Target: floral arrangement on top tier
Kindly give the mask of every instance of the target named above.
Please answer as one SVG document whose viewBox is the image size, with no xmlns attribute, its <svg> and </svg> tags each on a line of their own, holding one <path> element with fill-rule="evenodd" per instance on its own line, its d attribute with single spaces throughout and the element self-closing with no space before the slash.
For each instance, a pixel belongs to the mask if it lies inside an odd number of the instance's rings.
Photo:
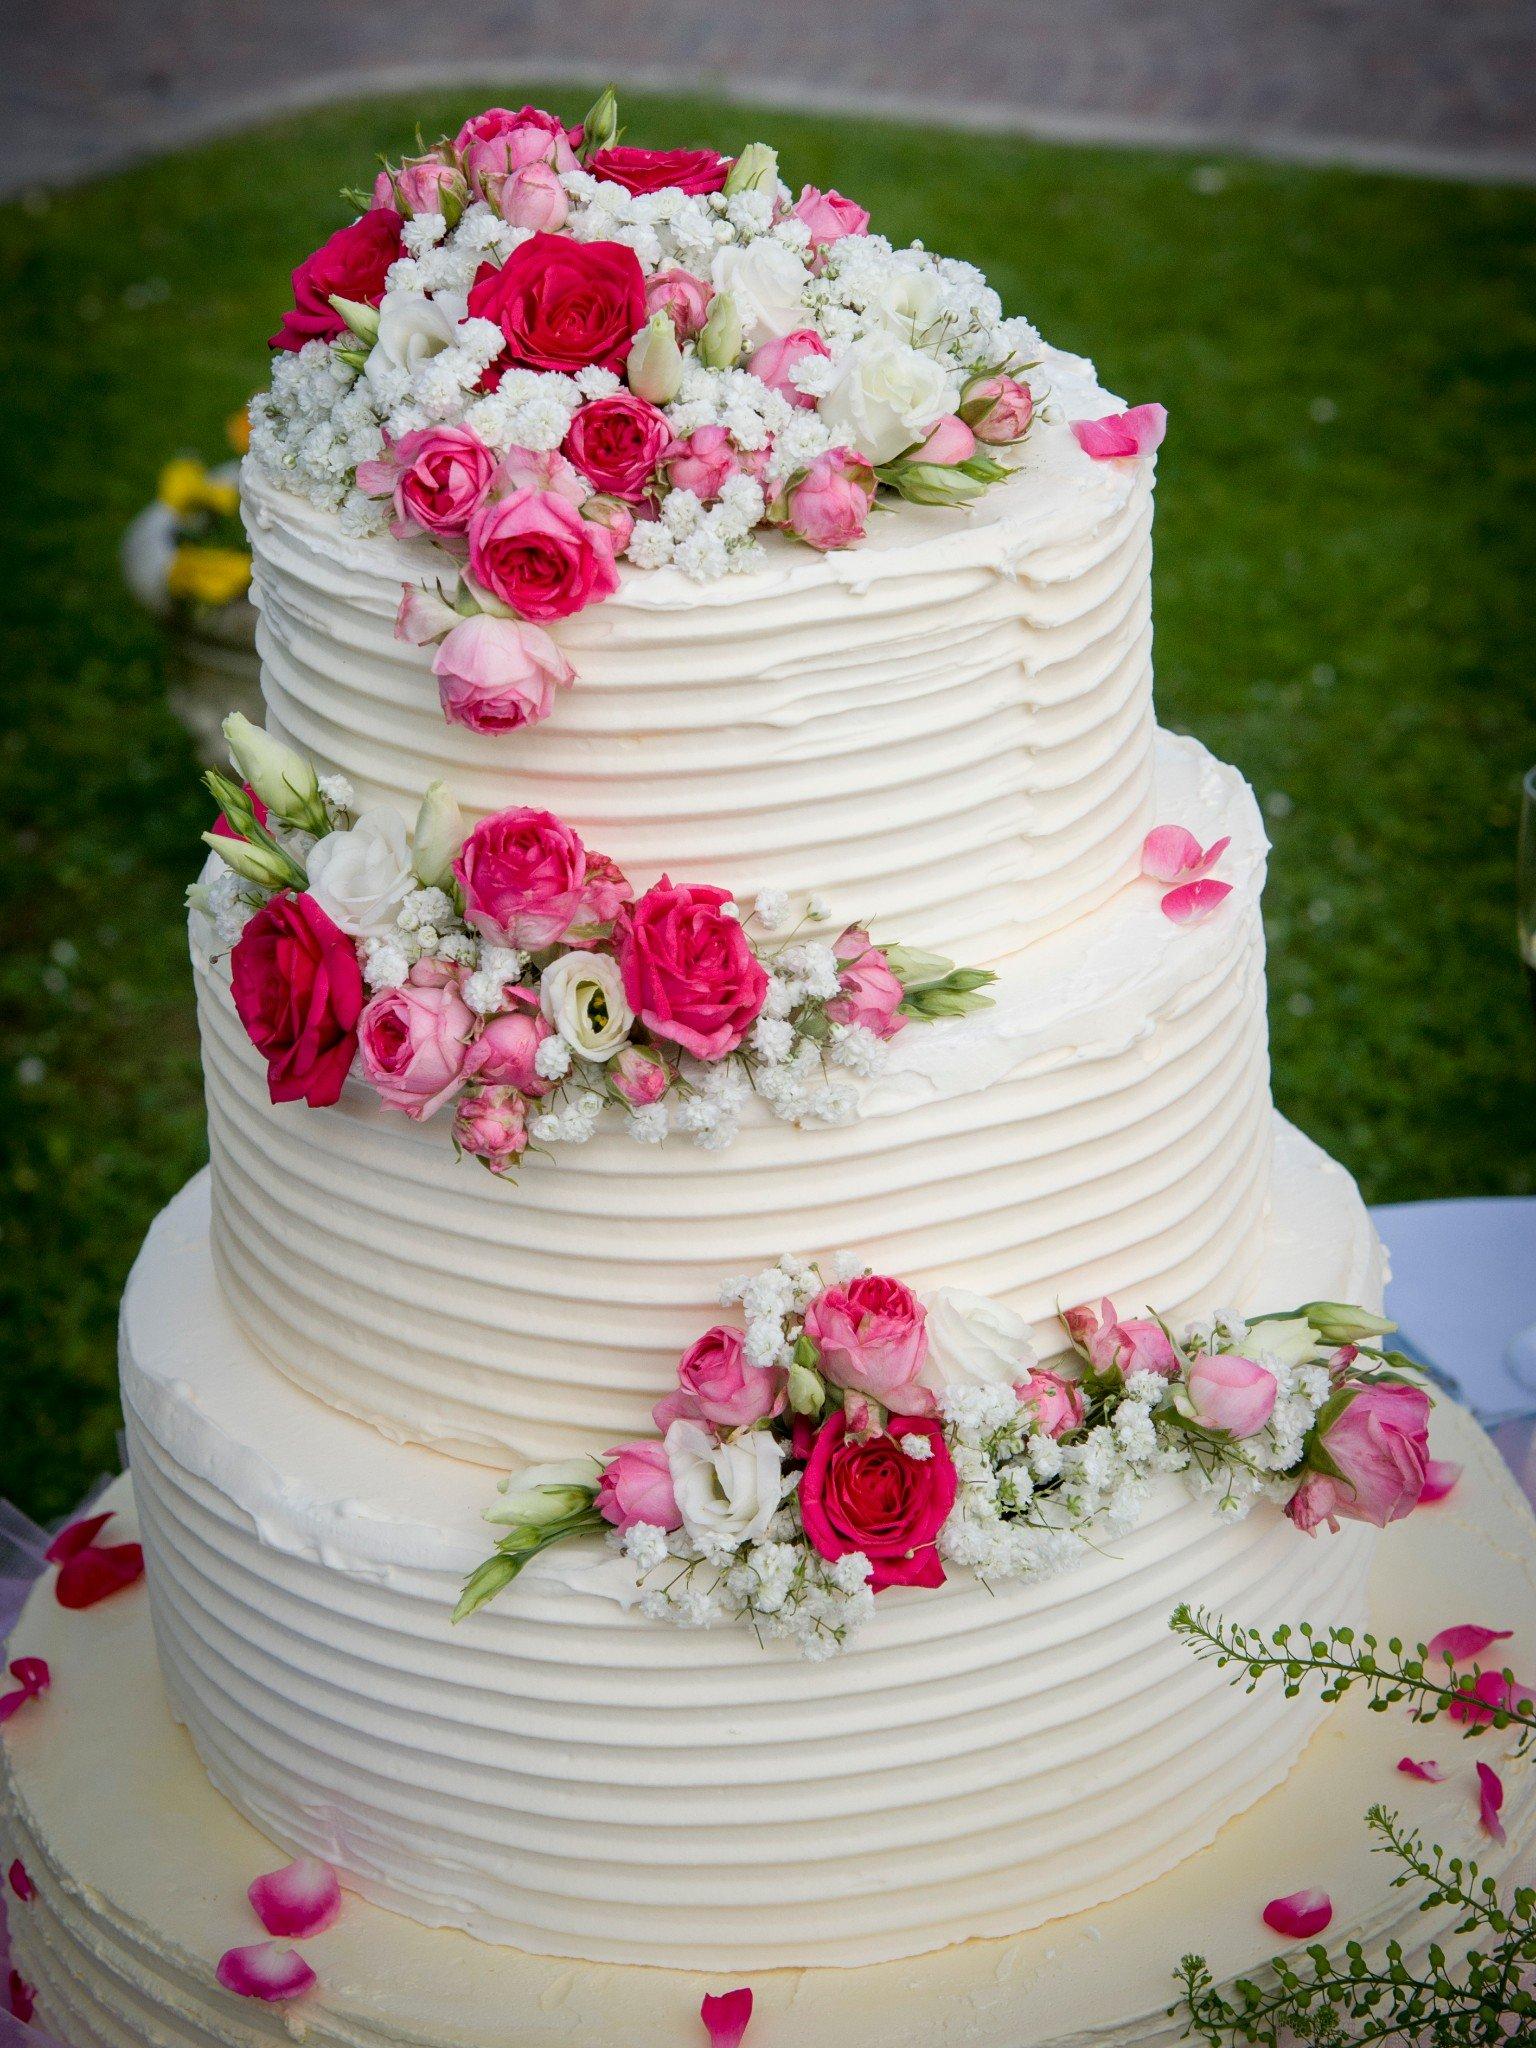
<svg viewBox="0 0 1536 2048">
<path fill-rule="evenodd" d="M 660 881 L 639 895 L 619 868 L 550 812 L 518 807 L 491 815 L 468 830 L 443 783 L 429 787 L 412 833 L 389 805 L 351 816 L 352 791 L 235 714 L 223 726 L 241 783 L 214 770 L 205 778 L 222 814 L 204 838 L 225 865 L 189 892 L 190 907 L 207 921 L 210 948 L 230 947 L 233 1002 L 250 1039 L 266 1060 L 271 1100 L 334 1104 L 355 1067 L 385 1105 L 421 1122 L 452 1103 L 454 1144 L 499 1176 L 509 1175 L 530 1145 L 590 1140 L 606 1105 L 621 1108 L 634 1139 L 655 1143 L 679 1129 L 710 1150 L 728 1145 L 753 1091 L 782 1119 L 803 1124 L 843 1122 L 856 1108 L 850 1077 L 877 1072 L 888 1042 L 912 1022 L 959 1016 L 986 1005 L 993 974 L 904 947 L 877 947 L 857 925 L 825 938 L 827 907 L 811 897 L 798 921 L 786 894 L 765 894 L 745 913 L 724 888 Z"/>
<path fill-rule="evenodd" d="M 294 304 L 275 335 L 272 386 L 253 406 L 252 460 L 276 482 L 337 513 L 349 534 L 428 538 L 444 555 L 441 586 L 405 589 L 396 631 L 414 644 L 440 643 L 433 663 L 448 720 L 499 733 L 542 719 L 573 671 L 544 628 L 615 593 L 618 560 L 710 578 L 759 566 L 764 525 L 825 551 L 858 544 L 880 490 L 926 504 L 963 506 L 1008 473 L 990 449 L 1019 442 L 1040 403 L 1026 378 L 1043 346 L 1028 321 L 1004 318 L 999 299 L 976 267 L 870 233 L 868 212 L 837 192 L 784 186 L 773 149 L 754 142 L 732 160 L 707 149 L 653 150 L 623 145 L 611 90 L 572 128 L 541 108 L 488 109 L 424 153 L 381 171 L 364 212 L 294 270 Z M 1075 424 L 1084 451 L 1103 459 L 1142 453 L 1161 437 L 1161 407 Z"/>
<path fill-rule="evenodd" d="M 677 1386 L 653 1410 L 659 1437 L 623 1445 L 596 1459 L 532 1468 L 507 1480 L 486 1519 L 507 1531 L 464 1587 L 456 1619 L 492 1600 L 546 1546 L 570 1536 L 606 1531 L 631 1567 L 644 1613 L 690 1627 L 741 1619 L 765 1637 L 791 1638 L 818 1659 L 838 1650 L 888 1587 L 938 1588 L 953 1564 L 988 1580 L 1053 1577 L 1137 1523 L 1156 1477 L 1177 1472 L 1224 1517 L 1241 1517 L 1259 1498 L 1280 1502 L 1300 1531 L 1353 1518 L 1384 1526 L 1449 1489 L 1456 1473 L 1428 1457 L 1429 1397 L 1405 1375 L 1406 1361 L 1371 1344 L 1394 1326 L 1358 1308 L 1323 1301 L 1248 1323 L 1224 1313 L 1175 1335 L 1162 1319 L 1120 1319 L 1110 1301 L 1065 1312 L 1076 1363 L 1040 1365 L 1023 1318 L 999 1302 L 955 1288 L 940 1289 L 925 1306 L 906 1285 L 841 1255 L 829 1280 L 815 1264 L 792 1258 L 721 1293 L 742 1308 L 745 1327 L 713 1327 L 680 1360 Z"/>
</svg>

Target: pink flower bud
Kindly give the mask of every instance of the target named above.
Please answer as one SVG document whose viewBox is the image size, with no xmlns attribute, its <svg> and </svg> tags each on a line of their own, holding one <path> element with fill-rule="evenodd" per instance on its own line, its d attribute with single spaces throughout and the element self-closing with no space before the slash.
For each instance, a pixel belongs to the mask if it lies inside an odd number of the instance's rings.
<svg viewBox="0 0 1536 2048">
<path fill-rule="evenodd" d="M 480 733 L 505 733 L 543 720 L 552 709 L 555 689 L 571 684 L 575 672 L 546 631 L 527 623 L 480 614 L 457 623 L 443 640 L 433 660 L 445 720 Z"/>
<path fill-rule="evenodd" d="M 976 436 L 961 418 L 952 414 L 942 417 L 931 430 L 919 449 L 911 457 L 911 461 L 945 467 L 954 467 L 970 459 L 975 454 Z"/>
<path fill-rule="evenodd" d="M 658 1100 L 667 1091 L 668 1075 L 665 1067 L 657 1056 L 631 1045 L 623 1048 L 612 1062 L 609 1071 L 615 1086 L 624 1099 L 637 1108 L 646 1106 Z"/>
<path fill-rule="evenodd" d="M 404 584 L 395 623 L 395 637 L 408 644 L 425 645 L 441 638 L 460 622 L 460 614 L 433 589 Z"/>
<path fill-rule="evenodd" d="M 1100 1375 L 1117 1369 L 1124 1377 L 1146 1371 L 1170 1378 L 1179 1372 L 1179 1359 L 1161 1325 L 1151 1320 L 1119 1319 L 1111 1299 L 1103 1298 L 1096 1309 L 1089 1305 L 1063 1311 L 1063 1320 L 1074 1343 Z"/>
<path fill-rule="evenodd" d="M 400 210 L 408 216 L 426 213 L 442 213 L 451 220 L 467 203 L 469 196 L 468 184 L 462 171 L 431 157 L 402 164 L 393 182 Z M 394 200 L 377 203 L 396 204 Z"/>
<path fill-rule="evenodd" d="M 1188 1377 L 1188 1392 L 1198 1421 L 1207 1428 L 1224 1431 L 1238 1439 L 1256 1434 L 1270 1419 L 1278 1392 L 1274 1375 L 1261 1365 L 1240 1356 L 1201 1353 L 1192 1360 Z"/>
<path fill-rule="evenodd" d="M 870 216 L 867 210 L 831 189 L 824 191 L 807 184 L 790 212 L 792 217 L 803 221 L 810 231 L 812 246 L 818 253 L 832 243 L 850 234 L 864 234 L 868 231 Z"/>
<path fill-rule="evenodd" d="M 864 522 L 874 501 L 876 482 L 873 469 L 859 454 L 843 446 L 823 452 L 786 490 L 781 501 L 780 519 L 796 536 L 821 552 L 853 546 L 864 538 Z"/>
<path fill-rule="evenodd" d="M 507 1086 L 535 1099 L 548 1093 L 555 1083 L 538 1072 L 536 1061 L 539 1047 L 554 1029 L 543 1015 L 536 995 L 530 990 L 517 985 L 506 990 L 507 1011 L 489 1019 L 477 1044 L 479 1055 L 477 1077 L 493 1087 Z"/>
<path fill-rule="evenodd" d="M 581 508 L 584 517 L 601 526 L 609 533 L 615 554 L 621 553 L 627 548 L 636 523 L 634 510 L 620 499 L 605 493 L 596 493 L 586 499 Z"/>
<path fill-rule="evenodd" d="M 746 367 L 749 372 L 793 405 L 812 410 L 817 402 L 812 395 L 802 391 L 792 382 L 790 373 L 798 363 L 809 357 L 827 358 L 830 352 L 820 334 L 815 329 L 803 328 L 766 341 L 750 355 Z"/>
<path fill-rule="evenodd" d="M 1051 1438 L 1058 1438 L 1082 1426 L 1085 1412 L 1081 1390 L 1071 1379 L 1044 1368 L 1034 1368 L 1017 1390 L 1020 1401 L 1034 1410 L 1038 1428 Z"/>
<path fill-rule="evenodd" d="M 673 487 L 692 491 L 704 504 L 717 500 L 725 483 L 740 470 L 741 466 L 727 430 L 720 425 L 707 425 L 697 429 L 685 440 L 672 442 L 665 457 L 666 474 Z"/>
<path fill-rule="evenodd" d="M 889 967 L 885 954 L 871 943 L 867 931 L 855 926 L 845 929 L 833 946 L 839 969 L 839 995 L 826 1003 L 826 1016 L 834 1023 L 863 1027 L 882 1040 L 889 1040 L 906 1027 L 907 1019 L 898 1014 L 907 991 Z"/>
<path fill-rule="evenodd" d="M 962 410 L 979 441 L 992 445 L 1004 445 L 1020 440 L 1031 425 L 1034 401 L 1029 386 L 1011 377 L 999 374 L 978 380 L 966 388 Z"/>
<path fill-rule="evenodd" d="M 645 285 L 645 301 L 647 316 L 664 309 L 671 316 L 679 343 L 695 337 L 704 328 L 714 294 L 710 284 L 681 269 L 673 269 L 655 274 Z"/>
<path fill-rule="evenodd" d="M 681 1515 L 676 1504 L 670 1467 L 664 1444 L 655 1440 L 634 1442 L 608 1452 L 609 1462 L 602 1471 L 594 1502 L 601 1516 L 622 1531 L 642 1522 L 670 1531 L 681 1526 Z"/>
<path fill-rule="evenodd" d="M 1382 1527 L 1409 1514 L 1419 1503 L 1427 1477 L 1429 1398 L 1420 1388 L 1404 1385 L 1366 1382 L 1347 1387 L 1349 1397 L 1322 1430 L 1321 1445 L 1331 1470 L 1308 1471 L 1285 1511 L 1308 1534 L 1324 1522 L 1335 1529 L 1340 1518 L 1364 1521 Z"/>
<path fill-rule="evenodd" d="M 684 1355 L 678 1366 L 678 1389 L 654 1406 L 653 1421 L 663 1433 L 678 1419 L 698 1421 L 723 1429 L 745 1427 L 778 1413 L 783 1409 L 787 1374 L 783 1368 L 754 1366 L 747 1360 L 741 1331 L 722 1325 L 704 1333 Z"/>
<path fill-rule="evenodd" d="M 564 225 L 569 211 L 568 198 L 557 174 L 547 162 L 536 161 L 523 165 L 504 178 L 491 180 L 491 200 L 505 220 L 512 226 L 537 232 L 555 232 Z"/>
<path fill-rule="evenodd" d="M 527 1145 L 526 1113 L 523 1099 L 512 1087 L 498 1086 L 464 1094 L 458 1105 L 452 1134 L 461 1152 L 479 1159 L 490 1172 L 499 1176 L 507 1173 L 516 1165 Z"/>
</svg>

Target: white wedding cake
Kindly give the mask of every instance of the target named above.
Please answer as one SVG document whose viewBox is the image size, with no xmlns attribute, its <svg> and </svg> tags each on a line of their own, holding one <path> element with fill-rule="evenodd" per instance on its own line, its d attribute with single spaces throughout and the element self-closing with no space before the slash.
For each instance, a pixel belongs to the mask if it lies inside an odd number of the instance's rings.
<svg viewBox="0 0 1536 2048">
<path fill-rule="evenodd" d="M 160 1676 L 122 1645 L 122 1727 L 156 1757 L 167 1706 L 218 1792 L 282 1853 L 330 1866 L 358 1914 L 415 1923 L 400 1943 L 462 1989 L 506 1952 L 616 1968 L 603 2043 L 627 2042 L 623 1980 L 647 1970 L 645 2041 L 661 1985 L 800 1972 L 808 2041 L 886 1964 L 892 2000 L 967 1957 L 1158 1880 L 1288 1777 L 1327 1709 L 1263 1691 L 1246 1700 L 1167 1628 L 1181 1601 L 1258 1626 L 1361 1623 L 1378 1525 L 1407 1514 L 1425 1485 L 1424 1397 L 1377 1373 L 1383 1259 L 1351 1179 L 1270 1106 L 1260 899 L 1267 843 L 1246 782 L 1153 717 L 1149 545 L 1158 407 L 1123 408 L 1082 360 L 1052 351 L 965 266 L 886 244 L 849 200 L 781 184 L 772 153 L 650 152 L 617 143 L 605 100 L 579 131 L 533 109 L 477 116 L 454 141 L 384 174 L 372 208 L 301 267 L 244 473 L 267 731 L 230 723 L 235 767 L 192 917 L 212 1162 L 151 1229 L 123 1307 L 123 1402 Z M 21 1790 L 1 1827 L 49 1870 L 11 1939 L 40 2024 L 78 2048 L 316 2040 L 465 2048 L 402 1998 L 400 2032 L 347 2016 L 352 1988 L 256 1937 L 202 1957 L 124 1912 L 84 1932 L 91 1871 L 66 1869 Z M 1352 1471 L 1339 1417 L 1380 1404 L 1399 1479 Z M 575 2041 L 546 1992 L 496 2038 Z M 944 2040 L 1002 2042 L 1005 2016 L 982 2004 Z"/>
</svg>

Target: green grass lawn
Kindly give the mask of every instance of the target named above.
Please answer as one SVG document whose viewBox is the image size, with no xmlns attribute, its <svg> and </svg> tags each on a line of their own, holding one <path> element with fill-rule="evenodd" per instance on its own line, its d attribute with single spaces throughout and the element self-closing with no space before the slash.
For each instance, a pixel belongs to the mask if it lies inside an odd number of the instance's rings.
<svg viewBox="0 0 1536 2048">
<path fill-rule="evenodd" d="M 1158 485 L 1157 658 L 1160 713 L 1243 767 L 1263 800 L 1278 850 L 1268 900 L 1277 1100 L 1349 1164 L 1373 1199 L 1536 1188 L 1536 1046 L 1512 945 L 1512 855 L 1519 775 L 1536 756 L 1536 651 L 1530 621 L 1536 419 L 1536 193 L 971 138 L 629 97 L 630 135 L 660 143 L 777 139 L 786 174 L 856 194 L 886 231 L 972 258 L 1055 342 L 1093 354 L 1110 387 L 1171 409 Z M 204 1158 L 202 1106 L 180 904 L 206 811 L 188 743 L 164 706 L 161 643 L 119 586 L 116 542 L 170 451 L 220 451 L 222 419 L 260 383 L 291 264 L 345 217 L 338 188 L 366 181 L 370 163 L 513 89 L 333 109 L 0 214 L 4 293 L 0 673 L 4 687 L 0 1113 L 7 1140 L 0 1222 L 6 1344 L 0 1375 L 0 1487 L 38 1516 L 59 1513 L 115 1454 L 114 1320 L 120 1287 L 149 1218 Z"/>
</svg>

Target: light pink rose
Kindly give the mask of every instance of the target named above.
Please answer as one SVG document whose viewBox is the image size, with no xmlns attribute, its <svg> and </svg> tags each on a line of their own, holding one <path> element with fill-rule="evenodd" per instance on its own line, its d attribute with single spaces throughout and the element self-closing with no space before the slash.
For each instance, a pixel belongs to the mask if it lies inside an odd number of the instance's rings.
<svg viewBox="0 0 1536 2048">
<path fill-rule="evenodd" d="M 672 441 L 665 454 L 665 468 L 668 479 L 674 488 L 691 490 L 704 503 L 715 502 L 727 480 L 740 472 L 741 465 L 727 428 L 717 425 L 706 425 L 697 429 L 685 439 Z"/>
<path fill-rule="evenodd" d="M 464 896 L 466 921 L 478 932 L 500 944 L 524 950 L 538 950 L 563 937 L 581 907 L 587 864 L 586 850 L 576 832 L 549 812 L 519 806 L 486 818 L 471 829 L 452 867 Z"/>
<path fill-rule="evenodd" d="M 445 720 L 480 733 L 506 733 L 540 721 L 551 713 L 556 688 L 569 686 L 576 673 L 547 633 L 532 624 L 482 614 L 463 620 L 448 632 L 432 661 Z"/>
<path fill-rule="evenodd" d="M 899 1415 L 931 1415 L 936 1412 L 933 1393 L 916 1382 L 927 1356 L 926 1312 L 910 1289 L 894 1278 L 863 1274 L 845 1285 L 827 1288 L 811 1302 L 804 1316 L 804 1332 L 820 1353 L 820 1370 L 832 1384 L 863 1394 Z"/>
<path fill-rule="evenodd" d="M 777 515 L 796 536 L 821 552 L 853 546 L 864 538 L 864 523 L 875 498 L 876 481 L 873 469 L 859 454 L 842 446 L 824 452 L 787 488 Z"/>
<path fill-rule="evenodd" d="M 977 440 L 992 445 L 1006 445 L 1021 439 L 1030 426 L 1033 412 L 1033 397 L 1028 385 L 1007 375 L 997 374 L 980 379 L 968 386 L 963 396 L 962 414 L 968 416 Z"/>
<path fill-rule="evenodd" d="M 524 165 L 505 178 L 492 180 L 491 200 L 503 219 L 513 226 L 536 232 L 553 232 L 564 226 L 569 210 L 568 198 L 557 174 L 547 163 L 537 161 Z"/>
<path fill-rule="evenodd" d="M 552 491 L 517 489 L 508 497 L 481 506 L 468 528 L 470 571 L 476 582 L 524 618 L 539 624 L 562 618 L 613 595 L 619 586 L 611 536 L 601 525 L 585 520 L 567 498 Z"/>
<path fill-rule="evenodd" d="M 1118 1369 L 1125 1378 L 1143 1370 L 1172 1378 L 1179 1370 L 1179 1359 L 1161 1326 L 1150 1319 L 1118 1319 L 1113 1303 L 1106 1296 L 1095 1309 L 1087 1305 L 1064 1311 L 1063 1318 L 1070 1336 L 1099 1374 Z"/>
<path fill-rule="evenodd" d="M 585 500 L 582 509 L 586 519 L 601 526 L 608 532 L 615 555 L 623 553 L 628 546 L 636 523 L 636 511 L 621 499 L 601 493 L 595 493 Z"/>
<path fill-rule="evenodd" d="M 890 1040 L 904 1028 L 908 1020 L 898 1013 L 906 991 L 888 965 L 885 954 L 871 943 L 867 931 L 852 925 L 834 942 L 834 954 L 839 966 L 840 995 L 827 1003 L 827 1015 L 833 1022 L 866 1028 L 883 1040 Z"/>
<path fill-rule="evenodd" d="M 461 1152 L 478 1159 L 495 1176 L 505 1175 L 517 1164 L 527 1144 L 526 1107 L 522 1097 L 510 1085 L 471 1090 L 460 1096 L 452 1135 Z"/>
<path fill-rule="evenodd" d="M 609 1461 L 601 1473 L 594 1502 L 601 1516 L 623 1532 L 640 1522 L 669 1531 L 681 1528 L 682 1518 L 675 1500 L 671 1472 L 664 1445 L 659 1441 L 638 1441 L 618 1447 L 607 1453 Z"/>
<path fill-rule="evenodd" d="M 667 1070 L 655 1054 L 630 1045 L 623 1048 L 610 1065 L 608 1073 L 619 1093 L 634 1107 L 644 1107 L 658 1100 L 666 1091 L 668 1084 Z"/>
<path fill-rule="evenodd" d="M 914 461 L 944 467 L 957 466 L 973 457 L 976 447 L 976 434 L 958 415 L 950 414 L 941 418 L 930 431 L 926 439 L 910 458 Z"/>
<path fill-rule="evenodd" d="M 1263 1366 L 1240 1356 L 1201 1353 L 1191 1361 L 1187 1385 L 1197 1420 L 1208 1428 L 1224 1431 L 1238 1439 L 1256 1434 L 1271 1418 L 1278 1390 L 1275 1376 Z"/>
<path fill-rule="evenodd" d="M 476 1020 L 453 982 L 439 981 L 436 976 L 422 983 L 413 968 L 412 979 L 401 987 L 381 989 L 368 1003 L 359 1021 L 359 1050 L 365 1076 L 386 1104 L 419 1122 L 432 1116 L 475 1070 L 476 1055 L 469 1043 Z"/>
<path fill-rule="evenodd" d="M 1429 1397 L 1418 1387 L 1386 1383 L 1346 1386 L 1347 1402 L 1327 1420 L 1330 1401 L 1320 1418 L 1319 1448 L 1333 1471 L 1309 1469 L 1286 1512 L 1308 1534 L 1325 1522 L 1335 1530 L 1340 1519 L 1359 1520 L 1383 1527 L 1411 1513 L 1423 1494 L 1429 1460 L 1428 1443 Z"/>
<path fill-rule="evenodd" d="M 554 493 L 579 509 L 585 507 L 591 496 L 591 484 L 559 450 L 533 451 L 513 446 L 504 455 L 492 487 L 499 498 L 527 489 Z"/>
<path fill-rule="evenodd" d="M 1021 1403 L 1033 1408 L 1039 1429 L 1054 1439 L 1081 1427 L 1085 1413 L 1082 1391 L 1074 1380 L 1037 1366 L 1017 1389 Z"/>
<path fill-rule="evenodd" d="M 374 200 L 375 207 L 394 207 L 407 217 L 428 213 L 441 213 L 452 220 L 469 199 L 468 183 L 462 171 L 438 157 L 430 155 L 414 159 L 405 159 L 394 173 L 382 169 L 375 181 Z"/>
<path fill-rule="evenodd" d="M 504 178 L 528 164 L 543 163 L 562 173 L 579 168 L 573 146 L 580 138 L 580 130 L 567 129 L 557 116 L 527 105 L 518 111 L 492 107 L 463 124 L 454 147 L 475 190 L 484 194 L 488 180 Z"/>
<path fill-rule="evenodd" d="M 812 246 L 819 252 L 847 235 L 862 235 L 868 232 L 870 216 L 867 210 L 831 189 L 823 191 L 807 183 L 798 200 L 790 210 L 791 216 L 804 222 L 810 233 Z"/>
<path fill-rule="evenodd" d="M 409 432 L 396 442 L 387 442 L 384 457 L 357 466 L 357 489 L 371 497 L 393 496 L 394 516 L 390 526 L 397 538 L 407 539 L 418 528 L 439 539 L 462 534 L 487 497 L 497 472 L 497 458 L 467 427 L 435 426 Z"/>
<path fill-rule="evenodd" d="M 790 374 L 795 365 L 809 357 L 827 358 L 830 352 L 820 334 L 814 329 L 804 328 L 765 342 L 752 353 L 746 365 L 749 372 L 792 404 L 805 409 L 813 409 L 817 401 L 812 395 L 802 391 L 791 381 Z"/>
<path fill-rule="evenodd" d="M 648 280 L 645 290 L 646 317 L 664 309 L 671 316 L 679 344 L 698 335 L 706 323 L 714 294 L 711 285 L 680 268 L 657 273 Z"/>
<path fill-rule="evenodd" d="M 536 993 L 516 985 L 504 991 L 508 1009 L 488 1021 L 475 1047 L 478 1055 L 477 1078 L 486 1083 L 514 1088 L 525 1096 L 540 1098 L 554 1088 L 555 1082 L 540 1075 L 536 1063 L 538 1048 L 553 1030 L 541 1011 Z"/>
<path fill-rule="evenodd" d="M 753 1366 L 746 1358 L 742 1332 L 721 1325 L 704 1333 L 678 1363 L 678 1389 L 657 1403 L 652 1413 L 656 1427 L 664 1433 L 678 1419 L 702 1422 L 723 1429 L 745 1427 L 783 1411 L 787 1374 L 783 1368 Z"/>
<path fill-rule="evenodd" d="M 461 615 L 443 598 L 438 590 L 404 584 L 394 627 L 395 637 L 405 643 L 421 646 L 440 639 L 458 623 Z"/>
</svg>

